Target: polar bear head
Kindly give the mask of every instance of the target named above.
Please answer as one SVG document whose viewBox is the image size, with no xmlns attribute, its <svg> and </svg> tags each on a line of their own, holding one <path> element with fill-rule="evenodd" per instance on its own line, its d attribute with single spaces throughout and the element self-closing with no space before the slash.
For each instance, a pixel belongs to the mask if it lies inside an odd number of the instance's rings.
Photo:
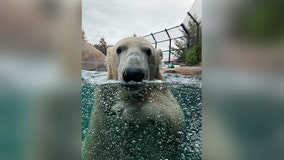
<svg viewBox="0 0 284 160">
<path fill-rule="evenodd" d="M 152 45 L 146 40 L 142 38 L 134 37 L 129 37 L 121 40 L 116 43 L 113 47 L 109 47 L 107 53 L 108 78 L 109 79 L 118 80 L 122 82 L 128 82 L 132 81 L 136 82 L 140 82 L 144 80 L 154 80 L 156 79 L 161 80 L 165 80 L 159 71 L 159 65 L 162 59 L 162 51 L 160 50 L 154 49 Z"/>
</svg>

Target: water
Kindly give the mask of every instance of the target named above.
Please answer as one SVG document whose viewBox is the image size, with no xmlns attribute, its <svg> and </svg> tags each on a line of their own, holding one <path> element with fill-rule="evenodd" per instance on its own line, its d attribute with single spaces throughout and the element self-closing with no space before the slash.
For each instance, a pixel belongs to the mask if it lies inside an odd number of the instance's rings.
<svg viewBox="0 0 284 160">
<path fill-rule="evenodd" d="M 168 83 L 164 83 L 162 84 L 167 86 L 171 91 L 184 112 L 186 124 L 184 139 L 185 139 L 182 145 L 182 150 L 178 154 L 176 159 L 180 159 L 189 160 L 187 159 L 197 160 L 201 159 L 201 150 L 202 142 L 201 137 L 202 133 L 201 126 L 201 119 L 202 121 L 201 110 L 202 106 L 201 101 L 201 89 L 202 85 L 200 76 L 190 76 L 174 75 L 166 74 L 165 77 Z M 112 83 L 118 83 L 115 81 L 106 81 L 107 72 L 86 71 L 82 71 L 82 139 L 84 139 L 88 126 L 90 116 L 94 102 L 94 93 L 98 85 L 107 84 L 112 85 Z M 160 86 L 161 84 L 160 80 L 153 83 L 159 83 Z"/>
</svg>

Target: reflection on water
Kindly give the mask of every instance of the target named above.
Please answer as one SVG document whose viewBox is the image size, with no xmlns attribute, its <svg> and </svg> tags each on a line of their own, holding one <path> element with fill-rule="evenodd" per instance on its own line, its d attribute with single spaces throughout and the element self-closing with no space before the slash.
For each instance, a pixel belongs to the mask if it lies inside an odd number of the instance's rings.
<svg viewBox="0 0 284 160">
<path fill-rule="evenodd" d="M 184 141 L 182 145 L 182 148 L 177 155 L 175 159 L 201 159 L 201 144 L 202 146 L 201 136 L 202 132 L 201 127 L 201 107 L 202 109 L 201 100 L 201 77 L 194 77 L 174 75 L 164 75 L 168 80 L 167 84 L 160 81 L 150 82 L 152 86 L 153 85 L 160 87 L 165 87 L 169 89 L 173 94 L 177 101 L 181 107 L 185 116 L 186 127 L 184 133 Z M 94 93 L 98 86 L 104 85 L 115 86 L 119 82 L 111 81 L 106 81 L 106 73 L 100 72 L 95 72 L 83 71 L 82 74 L 82 139 L 84 139 L 88 128 L 89 120 L 93 105 L 95 100 L 94 97 Z"/>
</svg>

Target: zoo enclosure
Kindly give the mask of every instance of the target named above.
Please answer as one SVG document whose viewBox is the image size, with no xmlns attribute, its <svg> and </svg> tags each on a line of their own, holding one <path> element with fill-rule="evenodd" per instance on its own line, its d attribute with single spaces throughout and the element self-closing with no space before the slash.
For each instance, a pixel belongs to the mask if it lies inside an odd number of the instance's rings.
<svg viewBox="0 0 284 160">
<path fill-rule="evenodd" d="M 201 25 L 198 21 L 201 19 L 201 0 L 196 0 L 187 14 L 183 22 L 179 25 L 169 28 L 143 36 L 142 37 L 147 40 L 154 45 L 156 49 L 158 48 L 162 50 L 162 52 L 167 54 L 168 52 L 168 64 L 171 60 L 171 58 L 172 48 L 176 45 L 172 43 L 172 42 L 179 39 L 186 38 L 187 40 L 186 48 L 187 50 L 191 48 L 191 44 L 196 44 L 200 41 Z M 196 26 L 196 29 L 192 30 L 194 28 L 189 28 L 189 22 L 193 22 Z M 193 12 L 194 16 L 192 14 Z"/>
</svg>

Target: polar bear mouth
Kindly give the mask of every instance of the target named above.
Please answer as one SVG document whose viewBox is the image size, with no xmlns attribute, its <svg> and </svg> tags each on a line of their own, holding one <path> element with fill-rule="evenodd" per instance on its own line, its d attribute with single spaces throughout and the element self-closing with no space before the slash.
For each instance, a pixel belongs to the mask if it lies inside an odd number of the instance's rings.
<svg viewBox="0 0 284 160">
<path fill-rule="evenodd" d="M 122 88 L 126 91 L 133 94 L 136 94 L 143 90 L 144 87 L 143 82 L 148 77 L 145 71 L 145 69 L 140 68 L 136 67 L 132 68 L 128 67 L 124 69 L 121 75 Z"/>
<path fill-rule="evenodd" d="M 134 91 L 139 90 L 143 87 L 142 84 L 142 83 L 131 82 L 129 83 L 124 83 L 123 86 L 125 90 L 130 91 Z"/>
<path fill-rule="evenodd" d="M 132 93 L 136 92 L 140 92 L 144 88 L 141 82 L 135 82 L 131 81 L 127 83 L 122 83 L 123 88 L 128 92 L 134 92 Z"/>
</svg>

